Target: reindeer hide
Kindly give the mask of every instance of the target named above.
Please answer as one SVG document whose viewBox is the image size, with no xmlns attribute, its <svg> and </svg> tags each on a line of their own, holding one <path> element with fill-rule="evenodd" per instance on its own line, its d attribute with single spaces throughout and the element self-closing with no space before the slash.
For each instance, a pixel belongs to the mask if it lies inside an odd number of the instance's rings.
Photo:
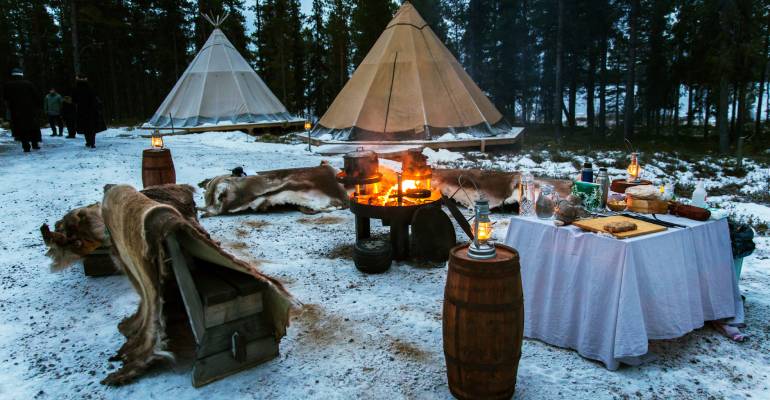
<svg viewBox="0 0 770 400">
<path fill-rule="evenodd" d="M 228 175 L 216 177 L 210 180 L 202 182 L 200 186 L 205 188 L 205 210 L 208 215 L 217 215 L 248 210 L 263 211 L 271 207 L 282 205 L 291 205 L 314 211 L 328 211 L 347 207 L 348 197 L 345 188 L 336 181 L 336 169 L 324 162 L 318 167 L 289 169 L 260 172 L 253 176 L 237 177 Z"/>
<path fill-rule="evenodd" d="M 156 202 L 126 185 L 118 185 L 106 190 L 102 205 L 102 213 L 105 224 L 111 233 L 113 249 L 140 298 L 138 312 L 119 323 L 118 328 L 127 339 L 114 358 L 123 360 L 123 366 L 103 380 L 104 384 L 117 385 L 126 383 L 142 374 L 145 370 L 157 361 L 172 358 L 172 354 L 165 350 L 167 342 L 162 294 L 165 280 L 174 279 L 162 242 L 173 233 L 183 248 L 194 248 L 210 261 L 225 267 L 249 274 L 268 285 L 265 301 L 265 311 L 274 324 L 277 340 L 283 336 L 288 325 L 289 310 L 293 301 L 280 282 L 260 273 L 255 266 L 235 258 L 220 248 L 199 224 L 183 217 L 174 207 Z"/>
<path fill-rule="evenodd" d="M 46 223 L 40 228 L 45 243 L 48 247 L 47 256 L 52 259 L 51 267 L 54 272 L 72 265 L 98 248 L 111 246 L 110 238 L 105 234 L 105 229 L 101 211 L 101 203 L 96 203 L 89 206 L 74 209 L 69 212 L 60 220 L 56 222 L 53 233 Z M 186 218 L 192 221 L 197 221 L 196 209 L 193 194 L 196 190 L 190 185 L 167 184 L 148 188 L 141 192 L 155 201 L 173 206 Z"/>
<path fill-rule="evenodd" d="M 517 202 L 519 195 L 519 187 L 521 176 L 521 172 L 508 172 L 473 169 L 433 169 L 432 186 L 439 188 L 442 194 L 448 196 L 454 195 L 454 200 L 467 207 L 472 208 L 475 200 L 479 197 L 476 188 L 487 197 L 491 208 L 496 208 Z M 543 184 L 550 184 L 561 197 L 566 198 L 571 192 L 571 181 L 543 178 L 535 178 L 535 186 L 537 190 Z M 463 190 L 459 190 L 458 178 L 463 175 Z"/>
</svg>

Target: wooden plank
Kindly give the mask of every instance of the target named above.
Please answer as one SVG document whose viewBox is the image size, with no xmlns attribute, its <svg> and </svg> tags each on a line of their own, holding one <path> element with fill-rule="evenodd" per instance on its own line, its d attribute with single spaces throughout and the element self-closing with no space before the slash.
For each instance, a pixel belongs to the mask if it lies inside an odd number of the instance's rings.
<svg viewBox="0 0 770 400">
<path fill-rule="evenodd" d="M 261 313 L 206 329 L 203 340 L 199 345 L 196 354 L 198 358 L 203 358 L 230 349 L 232 333 L 238 332 L 242 338 L 249 342 L 274 335 L 273 328 L 265 322 Z"/>
<path fill-rule="evenodd" d="M 230 131 L 245 130 L 249 131 L 256 128 L 272 128 L 279 127 L 281 128 L 304 127 L 305 120 L 293 120 L 291 121 L 270 123 L 252 124 L 238 124 L 211 126 L 206 126 L 187 128 L 177 128 L 173 129 L 173 133 L 163 133 L 163 136 L 170 136 L 183 135 L 207 132 L 222 131 Z M 145 127 L 143 126 L 138 128 L 140 130 L 153 131 L 157 130 L 162 131 L 172 131 L 171 127 L 163 128 Z M 151 134 L 139 135 L 144 138 L 151 138 Z"/>
<path fill-rule="evenodd" d="M 239 295 L 240 296 L 244 296 L 262 291 L 267 288 L 267 285 L 259 281 L 254 277 L 248 274 L 243 273 L 227 268 L 218 268 L 213 272 L 230 285 L 235 288 Z"/>
<path fill-rule="evenodd" d="M 278 344 L 274 337 L 269 337 L 250 342 L 246 346 L 246 360 L 243 362 L 238 362 L 234 357 L 231 349 L 195 361 L 192 374 L 192 383 L 194 387 L 200 387 L 219 379 L 253 367 L 270 360 L 278 356 L 279 352 Z"/>
<path fill-rule="evenodd" d="M 190 324 L 197 343 L 201 343 L 205 330 L 204 323 L 203 306 L 183 254 L 176 238 L 173 234 L 166 237 L 166 248 L 171 258 L 172 267 L 190 320 Z"/>
<path fill-rule="evenodd" d="M 244 296 L 239 296 L 232 300 L 227 302 L 205 307 L 204 312 L 204 327 L 209 328 L 220 325 L 261 312 L 263 310 L 262 291 Z"/>
<path fill-rule="evenodd" d="M 234 300 L 238 295 L 237 290 L 214 273 L 208 268 L 199 266 L 192 272 L 192 276 L 201 298 L 204 307 L 208 308 L 212 306 L 228 302 Z"/>
<path fill-rule="evenodd" d="M 609 233 L 618 239 L 622 239 L 666 231 L 666 227 L 622 216 L 611 216 L 609 217 L 595 218 L 576 221 L 572 224 L 580 228 L 593 232 Z M 606 232 L 603 227 L 607 224 L 612 222 L 630 222 L 636 224 L 637 230 L 615 233 Z"/>
</svg>

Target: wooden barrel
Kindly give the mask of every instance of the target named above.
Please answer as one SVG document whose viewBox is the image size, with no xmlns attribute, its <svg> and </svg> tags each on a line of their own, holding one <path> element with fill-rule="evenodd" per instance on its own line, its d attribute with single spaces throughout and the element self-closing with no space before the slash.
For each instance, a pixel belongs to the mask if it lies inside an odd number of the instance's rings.
<svg viewBox="0 0 770 400">
<path fill-rule="evenodd" d="M 144 188 L 163 184 L 176 183 L 176 179 L 175 170 L 170 150 L 168 149 L 147 149 L 143 151 L 142 168 L 142 180 Z"/>
<path fill-rule="evenodd" d="M 443 341 L 450 392 L 459 399 L 510 399 L 514 393 L 523 337 L 524 319 L 523 296 L 518 253 L 515 249 L 497 244 L 497 257 L 489 260 L 475 260 L 467 257 L 468 244 L 454 247 L 450 253 L 449 268 L 445 290 L 443 313 Z"/>
</svg>

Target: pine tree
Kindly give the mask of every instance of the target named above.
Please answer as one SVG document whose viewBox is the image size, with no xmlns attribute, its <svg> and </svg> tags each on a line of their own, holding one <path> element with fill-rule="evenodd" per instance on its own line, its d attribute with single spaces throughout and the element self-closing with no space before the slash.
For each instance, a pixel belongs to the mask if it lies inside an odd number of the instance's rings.
<svg viewBox="0 0 770 400">
<path fill-rule="evenodd" d="M 447 39 L 448 27 L 446 22 L 447 16 L 446 4 L 442 1 L 438 0 L 411 0 L 412 4 L 421 15 L 426 22 L 443 43 L 447 43 Z"/>
<path fill-rule="evenodd" d="M 350 7 L 349 3 L 345 0 L 331 0 L 329 16 L 327 28 L 329 40 L 329 58 L 328 67 L 330 72 L 329 77 L 330 90 L 334 93 L 338 93 L 344 86 L 348 79 L 350 71 L 351 41 L 348 18 Z"/>
<path fill-rule="evenodd" d="M 354 0 L 354 8 L 352 9 L 350 26 L 351 32 L 351 38 L 353 49 L 352 61 L 353 65 L 358 66 L 382 33 L 388 23 L 392 18 L 395 11 L 394 4 L 389 0 Z"/>
<path fill-rule="evenodd" d="M 311 114 L 319 118 L 325 111 L 331 102 L 331 91 L 329 87 L 329 70 L 328 66 L 329 60 L 328 54 L 329 40 L 326 26 L 324 20 L 325 8 L 325 4 L 323 0 L 313 0 L 312 11 L 309 22 L 309 27 L 305 34 L 305 40 L 307 44 L 307 66 L 308 88 L 308 106 Z"/>
</svg>

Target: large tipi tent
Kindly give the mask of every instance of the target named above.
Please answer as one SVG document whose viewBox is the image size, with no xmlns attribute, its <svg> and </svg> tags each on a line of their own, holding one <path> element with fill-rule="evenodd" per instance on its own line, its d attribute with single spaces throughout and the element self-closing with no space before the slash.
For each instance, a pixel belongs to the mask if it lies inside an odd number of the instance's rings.
<svg viewBox="0 0 770 400">
<path fill-rule="evenodd" d="M 238 52 L 219 28 L 225 18 L 218 18 L 215 22 L 209 18 L 215 29 L 153 116 L 143 127 L 148 128 L 174 128 L 187 129 L 204 128 L 212 130 L 224 130 L 265 126 L 280 126 L 293 125 L 304 121 L 291 115 L 243 57 Z"/>
<path fill-rule="evenodd" d="M 468 75 L 419 14 L 412 4 L 406 0 L 325 114 L 310 133 L 316 138 L 336 140 L 365 141 L 422 140 L 438 137 L 448 132 L 467 132 L 478 137 L 487 137 L 509 132 L 509 127 L 501 114 Z"/>
</svg>

